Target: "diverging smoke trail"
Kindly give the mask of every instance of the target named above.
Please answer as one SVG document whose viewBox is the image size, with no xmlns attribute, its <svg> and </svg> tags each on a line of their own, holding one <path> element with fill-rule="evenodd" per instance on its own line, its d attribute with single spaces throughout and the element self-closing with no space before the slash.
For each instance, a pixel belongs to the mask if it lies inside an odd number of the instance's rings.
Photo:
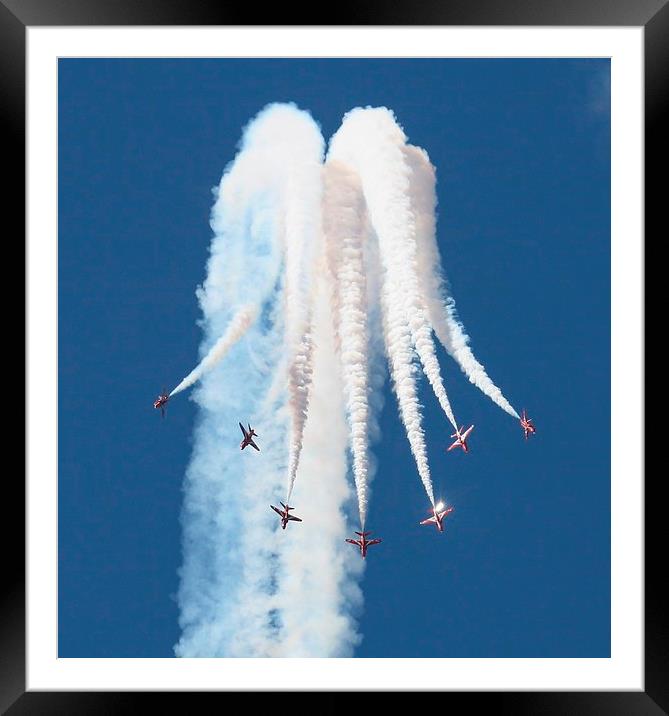
<svg viewBox="0 0 669 716">
<path fill-rule="evenodd" d="M 397 257 L 388 245 L 389 237 L 385 243 L 379 234 L 379 222 L 382 231 L 390 229 L 384 225 L 384 217 L 379 217 L 379 212 L 393 209 L 384 205 L 383 196 L 388 184 L 396 182 L 396 178 L 388 176 L 387 171 L 395 171 L 397 167 L 380 166 L 386 171 L 375 170 L 376 153 L 370 151 L 370 147 L 375 148 L 381 140 L 376 136 L 378 129 L 370 119 L 376 110 L 354 110 L 345 116 L 341 127 L 331 140 L 328 159 L 342 164 L 359 173 L 367 207 L 380 250 L 380 264 L 375 266 L 376 271 L 382 273 L 380 284 L 381 293 L 382 325 L 385 346 L 400 413 L 420 477 L 430 501 L 434 506 L 434 494 L 428 461 L 416 384 L 416 371 L 413 360 L 412 332 L 408 321 L 407 300 L 403 268 L 398 265 Z M 404 216 L 395 219 L 400 221 L 409 218 Z M 391 231 L 390 241 L 395 238 Z"/>
<path fill-rule="evenodd" d="M 240 340 L 257 317 L 258 309 L 257 305 L 246 305 L 239 309 L 232 319 L 225 332 L 209 351 L 201 363 L 170 392 L 170 397 L 193 385 L 197 381 L 207 372 L 217 365 L 234 345 Z"/>
<path fill-rule="evenodd" d="M 310 116 L 289 105 L 272 105 L 259 114 L 246 128 L 239 153 L 222 178 L 211 221 L 214 232 L 206 279 L 198 294 L 204 331 L 203 346 L 207 351 L 224 332 L 241 297 L 259 309 L 258 318 L 228 353 L 224 363 L 203 374 L 193 396 L 200 409 L 192 456 L 185 480 L 183 515 L 183 562 L 180 572 L 179 604 L 182 635 L 174 650 L 178 656 L 197 657 L 236 656 L 270 656 L 276 651 L 281 614 L 277 612 L 276 566 L 285 533 L 276 535 L 276 522 L 267 504 L 285 482 L 287 445 L 292 413 L 282 406 L 284 395 L 278 395 L 277 404 L 268 405 L 266 398 L 285 362 L 287 347 L 285 303 L 287 243 L 287 186 L 293 178 L 292 165 L 308 150 L 303 141 L 318 131 Z M 262 453 L 239 449 L 238 420 L 260 426 Z"/>
<path fill-rule="evenodd" d="M 472 383 L 500 407 L 515 418 L 519 418 L 518 414 L 487 374 L 483 366 L 474 356 L 468 344 L 469 338 L 457 317 L 454 300 L 449 294 L 443 272 L 436 236 L 436 171 L 424 149 L 407 144 L 404 148 L 405 160 L 411 171 L 410 186 L 412 205 L 414 209 L 418 252 L 417 253 L 418 267 L 430 322 L 439 340 L 447 351 L 455 360 Z"/>
<path fill-rule="evenodd" d="M 400 288 L 386 275 L 383 280 L 381 301 L 383 328 L 391 375 L 398 400 L 400 415 L 406 430 L 412 453 L 416 462 L 418 473 L 432 505 L 435 505 L 434 495 L 427 454 L 416 384 L 411 335 L 405 321 Z"/>
<path fill-rule="evenodd" d="M 332 157 L 328 157 L 324 171 L 323 223 L 328 264 L 333 283 L 332 308 L 337 344 L 337 352 L 340 358 L 347 415 L 349 426 L 353 473 L 358 501 L 360 525 L 364 532 L 367 511 L 369 467 L 368 453 L 369 417 L 368 393 L 369 389 L 368 372 L 369 357 L 367 317 L 367 286 L 365 271 L 364 243 L 367 231 L 364 201 L 358 175 Z"/>
<path fill-rule="evenodd" d="M 383 268 L 403 296 L 403 307 L 413 343 L 426 375 L 443 411 L 453 426 L 457 429 L 457 423 L 445 390 L 432 336 L 432 328 L 427 318 L 423 295 L 419 283 L 414 215 L 411 203 L 410 182 L 411 172 L 406 163 L 403 150 L 407 138 L 387 108 L 356 109 L 346 114 L 341 127 L 332 139 L 331 148 L 332 156 L 348 163 L 359 171 L 365 198 L 373 227 L 378 237 Z"/>
</svg>

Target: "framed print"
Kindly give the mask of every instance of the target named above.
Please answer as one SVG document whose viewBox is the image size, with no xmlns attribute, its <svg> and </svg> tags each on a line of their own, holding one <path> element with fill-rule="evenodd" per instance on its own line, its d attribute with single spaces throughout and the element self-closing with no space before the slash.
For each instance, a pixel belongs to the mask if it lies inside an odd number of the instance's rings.
<svg viewBox="0 0 669 716">
<path fill-rule="evenodd" d="M 653 572 L 644 568 L 645 552 L 660 543 L 657 500 L 643 473 L 643 236 L 660 204 L 660 186 L 650 178 L 667 156 L 661 117 L 666 102 L 669 11 L 661 2 L 614 3 L 609 6 L 497 3 L 478 8 L 365 4 L 337 23 L 247 24 L 244 10 L 221 10 L 212 3 L 51 3 L 0 0 L 4 156 L 12 170 L 6 204 L 26 237 L 26 486 L 10 483 L 12 512 L 25 505 L 25 569 L 20 547 L 2 611 L 2 706 L 8 713 L 126 711 L 148 692 L 435 691 L 520 713 L 660 713 L 668 709 L 666 622 Z"/>
</svg>

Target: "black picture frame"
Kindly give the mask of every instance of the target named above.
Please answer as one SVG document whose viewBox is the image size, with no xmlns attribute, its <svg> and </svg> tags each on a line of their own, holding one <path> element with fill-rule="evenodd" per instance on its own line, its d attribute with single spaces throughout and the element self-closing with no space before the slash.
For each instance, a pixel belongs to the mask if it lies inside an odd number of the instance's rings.
<svg viewBox="0 0 669 716">
<path fill-rule="evenodd" d="M 428 0 L 418 3 L 378 0 L 359 0 L 353 5 L 340 6 L 334 15 L 305 16 L 282 3 L 262 9 L 263 25 L 416 25 L 645 26 L 645 232 L 658 228 L 667 183 L 658 179 L 669 161 L 666 134 L 669 87 L 669 5 L 666 0 L 531 0 L 480 0 L 475 3 Z M 30 26 L 137 25 L 253 25 L 257 10 L 213 0 L 0 0 L 0 133 L 5 176 L 12 178 L 3 191 L 7 213 L 13 221 L 12 236 L 25 235 L 25 172 L 26 28 Z M 660 511 L 664 509 L 657 482 L 645 482 L 645 635 L 645 691 L 579 692 L 449 692 L 446 707 L 451 709 L 466 698 L 466 706 L 516 714 L 669 714 L 669 631 L 662 580 L 664 569 L 651 566 L 666 563 Z M 17 520 L 2 519 L 6 582 L 0 596 L 0 711 L 15 716 L 22 714 L 53 714 L 128 713 L 145 709 L 156 696 L 168 697 L 171 706 L 193 708 L 192 693 L 87 692 L 26 692 L 25 550 L 18 546 L 24 544 L 25 487 L 11 470 L 5 474 L 5 515 L 11 512 Z M 325 694 L 307 694 L 320 713 L 341 710 L 345 693 Z M 23 426 L 20 397 L 6 408 L 12 411 L 11 421 Z M 208 694 L 223 705 L 226 692 Z M 25 254 L 18 250 L 17 265 L 25 264 Z M 21 355 L 11 357 L 20 363 Z"/>
</svg>

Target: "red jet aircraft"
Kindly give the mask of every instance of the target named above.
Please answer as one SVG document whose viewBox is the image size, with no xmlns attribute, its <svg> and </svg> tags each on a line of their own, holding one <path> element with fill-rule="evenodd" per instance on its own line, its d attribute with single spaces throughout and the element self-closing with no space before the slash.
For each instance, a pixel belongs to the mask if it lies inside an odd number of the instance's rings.
<svg viewBox="0 0 669 716">
<path fill-rule="evenodd" d="M 291 510 L 295 508 L 288 506 L 281 502 L 280 503 L 284 509 L 282 510 L 272 505 L 269 506 L 281 517 L 281 526 L 285 531 L 288 521 L 296 521 L 301 522 L 302 520 L 295 516 L 289 514 L 290 509 Z"/>
<path fill-rule="evenodd" d="M 529 434 L 536 434 L 536 429 L 533 424 L 531 419 L 527 417 L 525 409 L 523 409 L 520 419 L 520 424 L 524 431 L 524 436 L 527 441 Z"/>
<path fill-rule="evenodd" d="M 435 524 L 439 532 L 444 532 L 443 523 L 443 519 L 453 511 L 454 507 L 448 507 L 442 510 L 443 503 L 438 503 L 434 508 L 432 516 L 420 522 L 420 525 Z"/>
<path fill-rule="evenodd" d="M 473 429 L 475 425 L 471 425 L 464 433 L 461 431 L 465 430 L 463 425 L 459 430 L 457 428 L 455 433 L 449 436 L 457 439 L 446 449 L 449 451 L 457 447 L 461 447 L 465 453 L 469 451 L 467 446 L 466 439 Z"/>
<path fill-rule="evenodd" d="M 163 391 L 154 402 L 153 407 L 161 410 L 162 416 L 164 419 L 165 411 L 165 406 L 169 399 L 169 395 L 166 392 L 164 388 Z"/>
<path fill-rule="evenodd" d="M 253 440 L 253 436 L 258 436 L 254 429 L 251 428 L 250 423 L 248 426 L 248 432 L 240 422 L 239 425 L 241 429 L 244 436 L 243 440 L 240 444 L 240 449 L 243 450 L 246 446 L 250 445 L 258 451 L 260 451 L 260 449 Z"/>
<path fill-rule="evenodd" d="M 357 546 L 360 550 L 362 557 L 364 558 L 366 557 L 367 549 L 368 547 L 376 544 L 381 543 L 382 539 L 377 539 L 367 540 L 367 536 L 371 534 L 371 532 L 356 532 L 354 533 L 360 536 L 359 540 L 350 539 L 346 538 L 346 542 Z"/>
</svg>

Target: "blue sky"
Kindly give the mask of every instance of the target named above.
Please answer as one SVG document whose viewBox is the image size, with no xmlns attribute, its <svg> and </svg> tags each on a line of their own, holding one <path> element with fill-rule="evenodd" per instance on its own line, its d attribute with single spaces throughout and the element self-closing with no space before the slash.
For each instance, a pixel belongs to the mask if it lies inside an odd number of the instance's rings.
<svg viewBox="0 0 669 716">
<path fill-rule="evenodd" d="M 313 114 L 327 140 L 353 106 L 384 105 L 392 108 L 412 143 L 426 148 L 438 172 L 438 241 L 458 309 L 477 356 L 513 405 L 534 416 L 539 434 L 525 444 L 519 425 L 478 391 L 444 352 L 439 352 L 447 390 L 460 420 L 475 423 L 468 454 L 443 452 L 450 430 L 424 381 L 421 390 L 435 491 L 456 506 L 443 535 L 418 525 L 427 504 L 389 388 L 386 393 L 368 523 L 385 541 L 371 552 L 363 582 L 365 605 L 359 627 L 363 637 L 357 657 L 602 657 L 610 654 L 610 181 L 609 62 L 599 60 L 59 60 L 59 657 L 170 657 L 179 635 L 176 596 L 181 558 L 179 517 L 184 473 L 190 457 L 196 406 L 180 395 L 162 421 L 150 405 L 161 387 L 171 388 L 195 365 L 200 336 L 195 288 L 203 279 L 210 237 L 211 190 L 234 155 L 242 127 L 269 101 L 293 101 Z"/>
</svg>

